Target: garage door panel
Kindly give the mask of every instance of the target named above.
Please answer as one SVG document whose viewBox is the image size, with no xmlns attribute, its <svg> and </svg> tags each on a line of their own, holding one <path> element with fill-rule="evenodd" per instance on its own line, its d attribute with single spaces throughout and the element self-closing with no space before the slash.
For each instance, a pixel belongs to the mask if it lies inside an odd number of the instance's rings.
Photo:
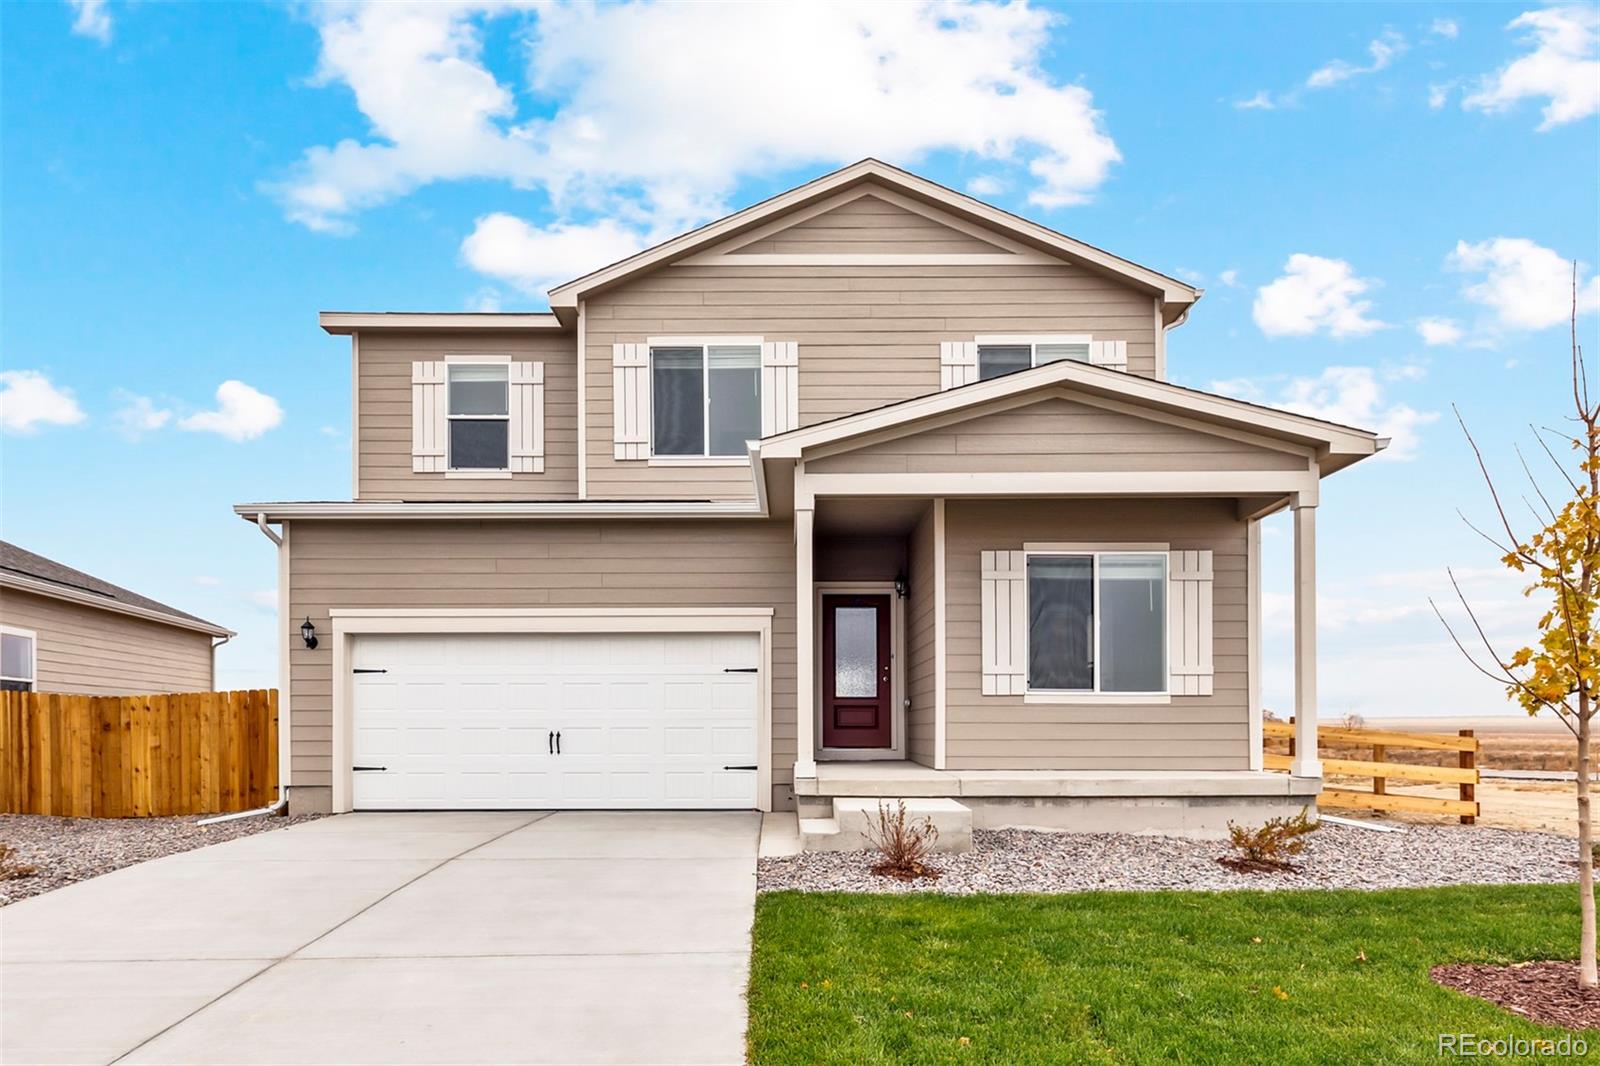
<svg viewBox="0 0 1600 1066">
<path fill-rule="evenodd" d="M 358 637 L 353 657 L 357 667 L 387 672 L 355 675 L 354 765 L 387 766 L 383 772 L 355 774 L 354 802 L 358 808 L 457 807 L 755 807 L 755 773 L 723 768 L 756 764 L 759 679 L 747 670 L 759 663 L 759 639 L 753 634 L 482 635 Z M 553 730 L 561 731 L 559 756 L 550 749 Z"/>
</svg>

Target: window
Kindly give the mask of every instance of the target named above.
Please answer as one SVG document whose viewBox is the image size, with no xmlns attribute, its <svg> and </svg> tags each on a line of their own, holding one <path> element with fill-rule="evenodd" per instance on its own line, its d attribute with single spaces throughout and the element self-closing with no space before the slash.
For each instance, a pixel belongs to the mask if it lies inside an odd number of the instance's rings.
<svg viewBox="0 0 1600 1066">
<path fill-rule="evenodd" d="M 761 344 L 707 344 L 650 347 L 652 385 L 651 430 L 652 455 L 663 457 L 743 457 L 746 453 L 746 442 L 761 437 Z"/>
<path fill-rule="evenodd" d="M 0 626 L 0 691 L 34 691 L 36 660 L 35 652 L 36 637 L 33 631 Z"/>
<path fill-rule="evenodd" d="M 1090 362 L 1090 337 L 1072 337 L 1032 338 L 979 338 L 977 350 L 979 380 L 987 380 L 1048 363 L 1064 360 Z"/>
<path fill-rule="evenodd" d="M 1167 692 L 1167 555 L 1154 552 L 1036 553 L 1027 556 L 1028 648 L 1028 689 L 1072 692 L 1161 694 Z"/>
<path fill-rule="evenodd" d="M 509 470 L 509 397 L 508 364 L 449 363 L 448 370 L 448 468 L 452 470 Z"/>
</svg>

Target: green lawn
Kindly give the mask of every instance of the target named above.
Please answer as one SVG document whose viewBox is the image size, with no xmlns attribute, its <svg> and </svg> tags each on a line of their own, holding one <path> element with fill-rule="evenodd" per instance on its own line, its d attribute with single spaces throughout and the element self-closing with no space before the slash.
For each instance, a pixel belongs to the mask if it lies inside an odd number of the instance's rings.
<svg viewBox="0 0 1600 1066">
<path fill-rule="evenodd" d="M 1382 892 L 1104 893 L 1054 896 L 906 897 L 787 893 L 761 895 L 757 906 L 750 999 L 750 1051 L 754 1064 L 872 1063 L 1437 1063 L 1436 1033 L 1469 1031 L 1487 1037 L 1558 1037 L 1562 1035 L 1431 983 L 1428 967 L 1450 961 L 1504 962 L 1576 955 L 1577 895 L 1573 886 L 1500 886 Z M 1600 1058 L 1599 1032 L 1590 1034 L 1590 1058 Z"/>
</svg>

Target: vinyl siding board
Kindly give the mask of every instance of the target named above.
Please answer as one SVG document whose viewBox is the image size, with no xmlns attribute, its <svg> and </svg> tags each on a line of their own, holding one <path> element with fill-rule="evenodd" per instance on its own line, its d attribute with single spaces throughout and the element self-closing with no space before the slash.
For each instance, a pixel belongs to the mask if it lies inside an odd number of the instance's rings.
<svg viewBox="0 0 1600 1066">
<path fill-rule="evenodd" d="M 1046 472 L 1183 470 L 1204 471 L 1305 469 L 1307 457 L 1060 398 L 1049 399 L 869 445 L 807 463 L 807 471 L 818 473 Z"/>
<path fill-rule="evenodd" d="M 577 495 L 576 347 L 575 333 L 460 333 L 421 331 L 365 333 L 359 339 L 358 453 L 359 461 L 359 498 L 364 501 L 571 500 Z M 508 478 L 451 478 L 442 473 L 414 473 L 412 469 L 412 362 L 468 354 L 505 355 L 517 360 L 544 362 L 545 472 L 520 473 Z"/>
<path fill-rule="evenodd" d="M 332 633 L 331 609 L 513 607 L 773 607 L 773 800 L 782 808 L 792 807 L 791 783 L 795 749 L 795 593 L 793 532 L 788 521 L 703 523 L 579 522 L 396 522 L 295 522 L 291 544 L 289 619 L 310 618 L 320 632 Z M 331 785 L 331 654 L 328 644 L 309 651 L 296 640 L 291 643 L 292 747 L 295 785 Z"/>
<path fill-rule="evenodd" d="M 1130 373 L 1155 376 L 1155 330 L 1150 296 L 1066 263 L 995 266 L 918 265 L 914 266 L 667 266 L 591 298 L 586 305 L 586 376 L 589 496 L 595 499 L 748 499 L 754 491 L 747 466 L 666 467 L 613 459 L 612 344 L 645 342 L 651 336 L 749 335 L 799 343 L 799 422 L 803 426 L 940 391 L 940 342 L 990 333 L 1089 333 L 1097 339 L 1126 341 Z"/>
<path fill-rule="evenodd" d="M 9 588 L 0 593 L 0 623 L 36 632 L 36 691 L 100 695 L 126 695 L 167 692 L 204 691 L 212 690 L 212 637 L 206 634 Z"/>
<path fill-rule="evenodd" d="M 948 767 L 952 769 L 1152 769 L 1197 770 L 1249 769 L 1246 555 L 1246 523 L 1239 520 L 1232 500 L 1103 500 L 949 501 L 946 514 Z M 1022 548 L 1025 542 L 1165 542 L 1173 549 L 1209 549 L 1215 553 L 1214 695 L 1202 697 L 1173 697 L 1169 704 L 1081 705 L 1026 703 L 1024 697 L 981 695 L 980 553 L 985 550 Z"/>
<path fill-rule="evenodd" d="M 869 253 L 930 254 L 943 253 L 999 253 L 1005 250 L 996 245 L 873 195 L 865 195 L 760 239 L 730 249 L 733 254 L 776 253 L 780 254 Z"/>
</svg>

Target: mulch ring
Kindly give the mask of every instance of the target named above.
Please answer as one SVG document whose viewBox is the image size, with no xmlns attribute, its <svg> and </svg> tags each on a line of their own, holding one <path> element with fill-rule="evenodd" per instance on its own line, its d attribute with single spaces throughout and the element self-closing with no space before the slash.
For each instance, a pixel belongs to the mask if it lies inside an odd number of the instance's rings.
<svg viewBox="0 0 1600 1066">
<path fill-rule="evenodd" d="M 1578 963 L 1563 961 L 1538 961 L 1511 965 L 1455 964 L 1434 967 L 1429 973 L 1437 983 L 1485 1000 L 1537 1023 L 1573 1030 L 1600 1029 L 1600 989 L 1583 989 L 1578 986 Z"/>
<path fill-rule="evenodd" d="M 1216 859 L 1220 865 L 1239 873 L 1270 874 L 1300 874 L 1300 868 L 1288 862 L 1263 859 L 1253 859 L 1229 856 Z"/>
</svg>

